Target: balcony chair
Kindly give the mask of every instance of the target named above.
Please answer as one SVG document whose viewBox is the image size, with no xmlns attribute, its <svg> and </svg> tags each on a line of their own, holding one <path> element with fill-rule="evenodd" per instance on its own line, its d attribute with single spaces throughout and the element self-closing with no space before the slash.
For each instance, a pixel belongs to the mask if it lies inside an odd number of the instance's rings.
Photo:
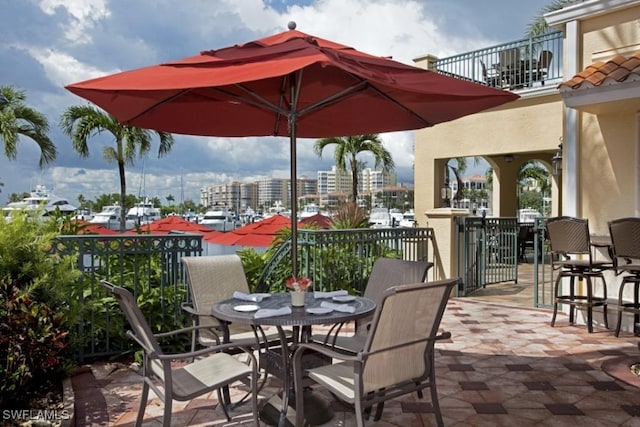
<svg viewBox="0 0 640 427">
<path fill-rule="evenodd" d="M 375 260 L 365 288 L 363 296 L 378 303 L 387 289 L 393 286 L 426 281 L 429 269 L 433 267 L 433 263 L 426 261 L 413 261 L 382 257 Z M 360 351 L 363 347 L 366 339 L 368 326 L 374 317 L 370 316 L 362 319 L 358 319 L 355 323 L 355 334 L 351 336 L 338 335 L 343 324 L 336 325 L 325 335 L 312 335 L 313 340 L 354 352 Z"/>
<path fill-rule="evenodd" d="M 483 82 L 488 86 L 500 88 L 502 87 L 502 80 L 499 73 L 494 72 L 490 74 L 485 64 L 481 59 L 479 61 L 481 65 L 482 71 Z"/>
<path fill-rule="evenodd" d="M 552 258 L 552 267 L 559 272 L 554 289 L 554 305 L 551 326 L 554 327 L 559 303 L 569 305 L 569 323 L 573 325 L 575 308 L 580 307 L 586 308 L 587 318 L 586 322 L 589 334 L 593 332 L 593 306 L 603 306 L 604 325 L 608 330 L 607 309 L 607 287 L 603 272 L 614 267 L 610 261 L 598 260 L 594 259 L 593 248 L 590 239 L 588 220 L 572 217 L 562 216 L 548 219 L 546 225 L 547 234 L 549 239 Z M 592 279 L 600 278 L 602 282 L 602 292 L 601 296 L 594 295 L 594 284 Z M 562 292 L 561 285 L 565 277 L 570 278 L 570 284 L 567 292 Z M 576 286 L 576 278 L 581 282 L 586 282 L 585 290 L 581 293 Z M 581 258 L 571 258 L 572 255 Z"/>
<path fill-rule="evenodd" d="M 295 391 L 297 396 L 303 396 L 303 379 L 307 378 L 327 389 L 336 397 L 355 406 L 357 427 L 364 427 L 364 412 L 376 404 L 378 415 L 385 401 L 430 387 L 432 405 L 438 426 L 443 426 L 443 418 L 440 410 L 436 386 L 434 347 L 436 340 L 450 338 L 450 332 L 438 334 L 439 326 L 452 289 L 458 284 L 459 279 L 448 279 L 431 283 L 418 283 L 388 288 L 379 301 L 363 348 L 356 353 L 344 352 L 327 345 L 316 343 L 301 343 L 294 353 L 293 360 Z M 333 358 L 336 363 L 304 370 L 301 363 L 303 354 L 310 350 L 319 352 Z M 296 399 L 296 426 L 304 425 L 304 407 L 302 399 Z"/>
<path fill-rule="evenodd" d="M 520 48 L 509 48 L 499 52 L 499 67 L 502 80 L 506 82 L 512 88 L 519 86 L 522 82 L 522 64 L 520 58 Z"/>
<path fill-rule="evenodd" d="M 553 54 L 550 50 L 544 50 L 540 52 L 540 53 L 533 76 L 533 81 L 540 81 L 543 86 L 545 83 L 545 79 L 548 74 L 551 63 L 552 62 Z"/>
<path fill-rule="evenodd" d="M 622 320 L 622 316 L 624 312 L 629 312 L 634 314 L 634 319 L 632 329 L 635 333 L 638 324 L 640 323 L 640 302 L 639 298 L 640 290 L 640 218 L 630 217 L 613 220 L 608 223 L 612 245 L 612 251 L 614 266 L 617 275 L 627 273 L 623 277 L 619 290 L 618 305 L 618 315 L 615 336 L 618 337 L 620 332 Z M 630 302 L 624 300 L 624 289 L 627 284 L 633 284 L 633 300 Z"/>
<path fill-rule="evenodd" d="M 237 381 L 250 379 L 253 422 L 259 426 L 257 398 L 257 363 L 251 347 L 256 342 L 253 340 L 212 346 L 196 351 L 174 354 L 164 353 L 156 338 L 167 337 L 182 333 L 189 334 L 194 330 L 202 327 L 190 327 L 154 335 L 136 303 L 134 297 L 128 290 L 105 281 L 100 284 L 113 293 L 132 329 L 126 333 L 142 347 L 144 354 L 142 371 L 143 386 L 140 403 L 135 425 L 141 427 L 150 388 L 164 401 L 163 426 L 167 427 L 171 425 L 172 400 L 187 401 L 216 390 L 218 395 L 218 399 L 228 421 L 232 421 L 222 399 L 221 388 Z M 232 349 L 239 349 L 246 353 L 251 363 L 245 364 L 226 352 Z M 177 367 L 172 367 L 172 361 L 192 361 Z"/>
</svg>

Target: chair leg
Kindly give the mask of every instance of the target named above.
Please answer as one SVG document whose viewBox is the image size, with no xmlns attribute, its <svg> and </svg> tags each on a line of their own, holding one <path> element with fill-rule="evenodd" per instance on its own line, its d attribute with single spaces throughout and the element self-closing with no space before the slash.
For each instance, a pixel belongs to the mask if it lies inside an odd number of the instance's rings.
<svg viewBox="0 0 640 427">
<path fill-rule="evenodd" d="M 436 419 L 437 426 L 442 427 L 444 426 L 443 418 L 439 404 L 439 401 L 435 381 L 435 376 L 433 376 L 432 379 L 430 388 L 431 396 L 431 401 L 434 412 Z M 434 373 L 432 371 L 432 375 L 435 375 Z"/>
<path fill-rule="evenodd" d="M 623 303 L 623 295 L 624 287 L 626 283 L 627 282 L 623 279 L 622 283 L 621 283 L 619 291 L 618 304 L 618 312 L 617 323 L 615 331 L 615 336 L 618 337 L 620 332 L 622 319 L 623 309 L 624 308 Z"/>
<path fill-rule="evenodd" d="M 164 397 L 164 406 L 163 423 L 163 427 L 171 427 L 171 423 L 172 419 L 171 415 L 172 411 L 172 401 L 171 392 L 167 390 L 165 390 Z"/>
<path fill-rule="evenodd" d="M 143 380 L 143 386 L 140 403 L 138 412 L 135 423 L 135 426 L 138 427 L 142 426 L 143 419 L 148 397 L 149 390 L 149 386 L 147 382 Z"/>
<path fill-rule="evenodd" d="M 384 402 L 381 402 L 376 405 L 376 412 L 374 416 L 374 421 L 376 421 L 376 422 L 380 420 L 383 412 L 384 406 Z"/>
<path fill-rule="evenodd" d="M 364 409 L 362 406 L 362 400 L 356 397 L 355 404 L 355 411 L 356 423 L 357 427 L 364 427 L 364 421 L 363 417 Z"/>
<path fill-rule="evenodd" d="M 606 282 L 603 275 L 599 276 L 601 277 L 603 284 L 603 296 L 605 299 L 603 307 L 604 323 L 605 328 L 609 330 L 608 315 L 608 304 L 606 298 L 607 300 L 607 289 Z"/>
<path fill-rule="evenodd" d="M 587 288 L 588 296 L 587 303 L 587 328 L 589 333 L 593 333 L 593 305 L 592 282 L 590 276 L 586 276 Z"/>
<path fill-rule="evenodd" d="M 551 327 L 554 327 L 557 314 L 558 307 L 558 303 L 559 289 L 560 283 L 563 276 L 560 273 L 556 280 L 554 293 L 554 302 L 553 313 L 551 321 Z"/>
<path fill-rule="evenodd" d="M 229 401 L 224 398 L 228 398 L 228 386 L 223 387 L 225 388 L 220 388 L 216 390 L 217 396 L 219 402 L 219 406 L 222 408 L 223 412 L 226 417 L 227 421 L 231 421 L 231 418 L 228 411 L 228 402 Z M 227 394 L 226 396 L 222 389 L 226 390 Z"/>
<path fill-rule="evenodd" d="M 570 279 L 570 284 L 569 295 L 571 300 L 574 300 L 575 296 L 575 277 L 573 274 Z M 575 306 L 574 304 L 570 304 L 569 309 L 569 324 L 572 325 L 575 323 Z"/>
</svg>

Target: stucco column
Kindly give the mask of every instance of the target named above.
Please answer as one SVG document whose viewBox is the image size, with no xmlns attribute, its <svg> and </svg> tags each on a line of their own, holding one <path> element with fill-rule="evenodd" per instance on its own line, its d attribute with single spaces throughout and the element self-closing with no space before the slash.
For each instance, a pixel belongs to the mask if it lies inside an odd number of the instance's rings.
<svg viewBox="0 0 640 427">
<path fill-rule="evenodd" d="M 455 270 L 455 263 L 457 259 L 455 242 L 456 236 L 455 218 L 461 216 L 468 216 L 469 212 L 465 209 L 443 208 L 437 208 L 425 212 L 427 219 L 427 227 L 433 228 L 434 236 L 434 266 L 433 270 L 434 280 L 449 278 L 453 277 Z"/>
</svg>

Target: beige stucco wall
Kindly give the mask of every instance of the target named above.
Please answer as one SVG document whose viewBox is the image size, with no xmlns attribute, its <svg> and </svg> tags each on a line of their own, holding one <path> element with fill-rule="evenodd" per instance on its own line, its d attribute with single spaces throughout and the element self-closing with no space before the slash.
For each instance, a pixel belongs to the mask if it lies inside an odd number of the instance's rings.
<svg viewBox="0 0 640 427">
<path fill-rule="evenodd" d="M 419 221 L 424 219 L 424 213 L 434 208 L 441 207 L 439 192 L 444 180 L 444 159 L 459 157 L 481 156 L 487 159 L 495 171 L 493 215 L 499 216 L 516 216 L 517 206 L 517 172 L 520 165 L 528 160 L 537 159 L 548 165 L 560 141 L 562 134 L 562 113 L 563 105 L 559 94 L 555 88 L 540 88 L 523 93 L 519 100 L 497 108 L 417 131 L 415 138 L 415 195 L 416 217 Z M 504 154 L 514 154 L 514 160 L 510 163 L 504 162 Z M 423 221 L 419 225 L 427 225 Z"/>
<path fill-rule="evenodd" d="M 638 114 L 640 110 L 640 97 L 584 106 L 579 108 L 578 123 L 578 156 L 579 162 L 578 215 L 589 219 L 591 231 L 598 234 L 606 234 L 608 220 L 626 216 L 638 216 L 639 196 L 638 172 L 640 155 L 638 150 Z M 640 5 L 636 7 L 605 14 L 580 21 L 578 47 L 580 54 L 579 62 L 581 70 L 595 62 L 606 61 L 618 54 L 628 56 L 640 50 Z M 606 90 L 607 83 L 598 89 Z"/>
<path fill-rule="evenodd" d="M 580 182 L 579 195 L 580 216 L 589 218 L 591 231 L 598 234 L 608 234 L 607 222 L 616 218 L 639 215 L 636 210 L 638 193 L 638 144 L 636 111 L 640 111 L 640 102 L 635 108 L 624 111 L 609 111 L 597 115 L 586 113 L 581 114 L 581 127 L 579 140 Z"/>
</svg>

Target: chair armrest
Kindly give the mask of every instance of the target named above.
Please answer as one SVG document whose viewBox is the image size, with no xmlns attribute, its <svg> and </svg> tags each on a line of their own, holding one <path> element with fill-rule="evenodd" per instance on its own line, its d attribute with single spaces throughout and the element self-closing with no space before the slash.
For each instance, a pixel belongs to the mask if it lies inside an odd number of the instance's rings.
<svg viewBox="0 0 640 427">
<path fill-rule="evenodd" d="M 184 302 L 181 306 L 182 309 L 190 314 L 194 316 L 202 317 L 204 316 L 211 317 L 211 313 L 205 313 L 197 311 L 194 307 L 185 303 Z"/>
<path fill-rule="evenodd" d="M 440 334 L 436 335 L 435 340 L 441 340 L 450 339 L 451 337 L 451 333 L 447 331 L 448 332 L 443 332 Z"/>
<path fill-rule="evenodd" d="M 258 347 L 258 343 L 254 339 L 241 340 L 231 343 L 221 344 L 214 346 L 208 346 L 202 349 L 185 353 L 158 353 L 154 351 L 148 351 L 147 346 L 140 340 L 135 335 L 131 330 L 126 333 L 146 351 L 147 355 L 150 359 L 164 360 L 185 359 L 190 359 L 212 353 L 217 353 L 231 349 L 239 349 L 252 355 L 254 350 Z M 176 335 L 172 333 L 165 333 L 164 336 Z M 181 330 L 190 330 L 194 328 L 184 328 Z"/>
<path fill-rule="evenodd" d="M 315 343 L 302 343 L 297 345 L 294 354 L 301 353 L 307 350 L 313 350 L 333 358 L 345 361 L 357 361 L 361 360 L 360 354 L 355 354 L 346 350 L 342 350 L 338 348 L 330 347 L 326 345 Z"/>
<path fill-rule="evenodd" d="M 187 333 L 199 330 L 210 330 L 213 328 L 217 328 L 217 326 L 205 325 L 199 325 L 195 326 L 186 327 L 167 332 L 159 333 L 153 335 L 157 338 L 162 338 L 171 336 L 184 333 Z"/>
</svg>

